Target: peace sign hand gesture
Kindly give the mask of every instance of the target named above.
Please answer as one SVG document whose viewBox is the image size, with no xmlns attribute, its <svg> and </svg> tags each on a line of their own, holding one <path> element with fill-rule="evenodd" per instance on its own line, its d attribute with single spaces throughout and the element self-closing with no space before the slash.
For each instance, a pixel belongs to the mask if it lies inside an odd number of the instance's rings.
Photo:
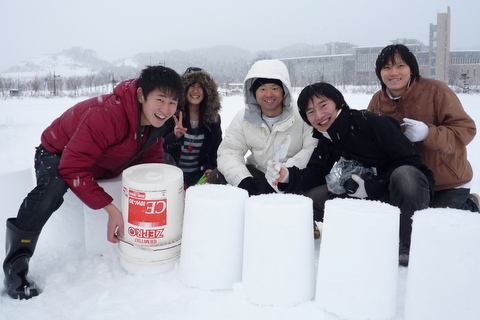
<svg viewBox="0 0 480 320">
<path fill-rule="evenodd" d="M 177 140 L 178 139 L 182 136 L 184 135 L 187 130 L 187 128 L 183 127 L 183 121 L 182 123 L 183 117 L 183 115 L 181 111 L 179 113 L 179 118 L 177 118 L 174 114 L 173 117 L 175 122 L 174 133 L 174 134 Z"/>
</svg>

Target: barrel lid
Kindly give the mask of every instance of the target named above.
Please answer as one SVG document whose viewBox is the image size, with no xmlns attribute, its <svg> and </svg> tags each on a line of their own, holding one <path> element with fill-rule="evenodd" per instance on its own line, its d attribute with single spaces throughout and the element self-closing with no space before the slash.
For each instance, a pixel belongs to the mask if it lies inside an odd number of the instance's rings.
<svg viewBox="0 0 480 320">
<path fill-rule="evenodd" d="M 126 169 L 122 174 L 122 178 L 132 182 L 149 183 L 157 183 L 161 181 L 169 181 L 178 179 L 183 178 L 183 174 L 182 170 L 177 167 L 172 165 L 164 164 L 150 163 L 152 164 L 144 164 L 136 165 Z"/>
</svg>

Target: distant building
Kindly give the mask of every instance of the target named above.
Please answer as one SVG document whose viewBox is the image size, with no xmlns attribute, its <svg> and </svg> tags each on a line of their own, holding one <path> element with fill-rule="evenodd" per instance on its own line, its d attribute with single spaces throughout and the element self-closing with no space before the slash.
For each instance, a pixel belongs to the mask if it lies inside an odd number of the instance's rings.
<svg viewBox="0 0 480 320">
<path fill-rule="evenodd" d="M 226 87 L 225 95 L 229 95 L 240 94 L 243 92 L 243 83 L 228 83 L 227 82 Z"/>
<path fill-rule="evenodd" d="M 335 85 L 379 85 L 378 80 L 375 74 L 375 62 L 379 53 L 384 46 L 364 47 L 357 47 L 349 43 L 341 43 L 333 42 L 326 45 L 325 51 L 314 56 L 304 57 L 297 57 L 281 59 L 289 69 L 292 85 L 300 87 L 319 81 L 325 81 Z M 450 7 L 447 7 L 447 13 L 437 13 L 437 25 L 430 24 L 428 47 L 416 39 L 402 39 L 392 40 L 393 44 L 400 43 L 405 44 L 416 56 L 420 69 L 420 74 L 424 77 L 437 79 L 445 82 L 450 85 L 464 87 L 467 83 L 471 86 L 480 86 L 480 50 L 458 51 L 450 51 L 451 17 Z"/>
<path fill-rule="evenodd" d="M 450 73 L 449 72 L 450 79 L 449 83 L 453 82 L 455 84 L 463 88 L 465 85 L 472 86 L 480 86 L 480 51 L 451 51 L 450 54 L 451 58 Z"/>
<path fill-rule="evenodd" d="M 429 75 L 434 77 L 435 79 L 443 81 L 447 83 L 449 82 L 450 56 L 450 28 L 451 22 L 450 13 L 450 9 L 451 8 L 447 7 L 447 13 L 437 13 L 437 22 L 436 31 L 432 36 L 432 32 L 430 35 L 431 37 L 436 35 L 436 61 L 435 65 L 436 69 L 436 73 Z"/>
<path fill-rule="evenodd" d="M 325 55 L 306 57 L 290 58 L 280 59 L 286 64 L 289 71 L 292 86 L 297 87 L 303 86 L 318 81 L 329 81 L 332 83 L 351 83 L 351 77 L 355 71 L 355 63 L 354 56 L 350 54 L 339 54 L 337 55 Z"/>
<path fill-rule="evenodd" d="M 376 47 L 358 47 L 354 49 L 354 53 L 355 75 L 352 82 L 346 84 L 365 85 L 374 85 L 378 83 L 378 80 L 374 71 L 375 67 L 375 62 L 377 58 L 379 53 L 384 46 L 378 46 Z"/>
</svg>

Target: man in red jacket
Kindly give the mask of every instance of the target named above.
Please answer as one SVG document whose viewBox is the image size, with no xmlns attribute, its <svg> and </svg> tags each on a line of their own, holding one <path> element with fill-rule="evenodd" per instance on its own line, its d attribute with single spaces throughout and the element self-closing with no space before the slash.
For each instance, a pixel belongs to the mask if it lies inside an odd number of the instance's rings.
<svg viewBox="0 0 480 320">
<path fill-rule="evenodd" d="M 162 144 L 165 128 L 164 124 L 176 111 L 177 105 L 183 94 L 183 86 L 181 78 L 174 70 L 161 66 L 144 68 L 139 78 L 125 81 L 119 84 L 111 94 L 93 98 L 79 103 L 68 110 L 58 118 L 42 133 L 40 145 L 36 148 L 35 159 L 35 171 L 38 185 L 25 197 L 16 218 L 7 219 L 6 242 L 6 256 L 3 266 L 5 275 L 4 283 L 7 294 L 14 299 L 28 299 L 38 295 L 39 291 L 34 282 L 27 278 L 30 259 L 34 252 L 41 230 L 53 212 L 59 208 L 63 201 L 63 197 L 69 188 L 88 206 L 93 209 L 104 209 L 108 212 L 107 239 L 115 244 L 123 234 L 124 225 L 121 211 L 112 203 L 113 199 L 99 186 L 95 179 L 110 178 L 120 175 L 124 169 L 135 164 L 148 163 L 165 163 Z"/>
</svg>

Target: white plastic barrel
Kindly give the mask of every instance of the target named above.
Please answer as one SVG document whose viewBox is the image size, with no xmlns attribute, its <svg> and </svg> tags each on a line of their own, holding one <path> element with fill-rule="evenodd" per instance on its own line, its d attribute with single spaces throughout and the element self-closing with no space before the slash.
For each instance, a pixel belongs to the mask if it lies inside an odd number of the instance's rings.
<svg viewBox="0 0 480 320">
<path fill-rule="evenodd" d="M 128 271 L 135 274 L 154 274 L 168 271 L 173 268 L 175 261 L 180 257 L 180 250 L 183 218 L 184 200 L 183 173 L 178 167 L 165 164 L 141 164 L 126 169 L 122 175 L 122 213 L 124 221 L 124 236 L 119 245 L 119 249 L 122 266 Z"/>
</svg>

